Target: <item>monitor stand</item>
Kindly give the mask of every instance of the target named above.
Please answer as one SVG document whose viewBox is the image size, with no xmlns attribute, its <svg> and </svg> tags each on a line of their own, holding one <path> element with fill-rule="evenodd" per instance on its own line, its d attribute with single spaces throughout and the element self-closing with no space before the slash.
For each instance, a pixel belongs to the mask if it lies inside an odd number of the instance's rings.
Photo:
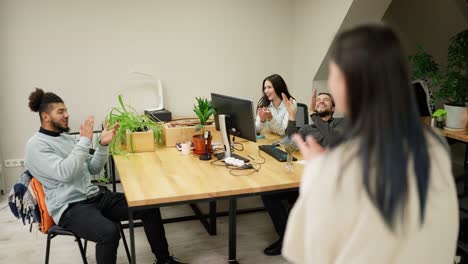
<svg viewBox="0 0 468 264">
<path fill-rule="evenodd" d="M 228 126 L 226 124 L 228 120 L 229 123 L 229 116 L 228 116 L 221 114 L 218 116 L 219 120 L 219 126 L 221 134 L 225 152 L 224 153 L 214 154 L 217 159 L 220 160 L 229 157 L 233 157 L 237 159 L 243 160 L 244 162 L 248 162 L 249 160 L 238 155 L 234 154 L 231 152 L 230 141 L 228 130 Z"/>
<path fill-rule="evenodd" d="M 233 153 L 231 153 L 231 157 L 242 160 L 245 162 L 249 162 L 250 160 L 248 159 Z M 225 158 L 225 153 L 217 153 L 219 154 L 214 154 L 215 157 L 219 160 L 221 160 Z"/>
</svg>

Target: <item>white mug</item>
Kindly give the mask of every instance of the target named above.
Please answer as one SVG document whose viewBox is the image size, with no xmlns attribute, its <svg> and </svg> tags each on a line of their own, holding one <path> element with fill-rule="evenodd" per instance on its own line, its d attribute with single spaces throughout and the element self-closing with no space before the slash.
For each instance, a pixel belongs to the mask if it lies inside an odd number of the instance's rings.
<svg viewBox="0 0 468 264">
<path fill-rule="evenodd" d="M 183 155 L 189 155 L 191 151 L 191 142 L 183 142 L 181 145 L 182 150 L 181 151 Z"/>
</svg>

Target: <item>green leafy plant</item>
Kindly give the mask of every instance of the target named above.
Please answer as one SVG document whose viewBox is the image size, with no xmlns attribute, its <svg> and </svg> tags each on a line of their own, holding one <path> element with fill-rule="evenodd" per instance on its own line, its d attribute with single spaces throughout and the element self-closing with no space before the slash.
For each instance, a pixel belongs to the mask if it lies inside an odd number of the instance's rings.
<svg viewBox="0 0 468 264">
<path fill-rule="evenodd" d="M 197 132 L 201 130 L 202 137 L 204 135 L 205 131 L 205 126 L 208 119 L 215 113 L 215 109 L 213 107 L 211 103 L 208 99 L 199 97 L 196 97 L 197 104 L 195 104 L 193 110 L 196 114 L 200 121 L 200 125 L 199 123 L 196 127 Z"/>
<path fill-rule="evenodd" d="M 408 58 L 411 65 L 413 79 L 418 79 L 431 80 L 438 73 L 439 69 L 438 64 L 434 61 L 433 56 L 427 53 L 424 49 L 422 45 L 418 44 L 417 46 L 417 50 L 416 54 L 409 56 Z"/>
<path fill-rule="evenodd" d="M 132 107 L 123 103 L 122 95 L 118 95 L 118 100 L 121 107 L 112 107 L 110 113 L 106 116 L 105 121 L 106 124 L 110 124 L 111 128 L 114 124 L 119 123 L 119 128 L 116 133 L 116 136 L 110 144 L 110 149 L 112 154 L 124 154 L 127 152 L 121 149 L 122 144 L 126 143 L 126 133 L 127 129 L 133 132 L 142 132 L 146 131 L 151 130 L 153 131 L 154 139 L 157 144 L 163 144 L 162 129 L 161 125 L 152 120 L 147 116 L 139 113 Z M 131 147 L 133 153 L 133 142 L 129 142 Z M 132 140 L 132 137 L 129 138 Z"/>
<path fill-rule="evenodd" d="M 461 106 L 465 106 L 465 103 L 468 99 L 468 29 L 460 32 L 450 39 L 450 44 L 448 48 L 447 66 L 445 70 L 439 74 L 435 84 L 441 88 L 435 95 L 439 98 L 447 100 L 449 105 Z"/>
<path fill-rule="evenodd" d="M 465 106 L 465 103 L 468 99 L 468 29 L 465 29 L 454 36 L 450 39 L 450 43 L 448 48 L 447 65 L 445 68 L 441 69 L 433 59 L 433 57 L 426 52 L 421 45 L 418 45 L 418 52 L 414 55 L 408 57 L 412 67 L 412 75 L 414 79 L 424 79 L 430 82 L 435 87 L 440 89 L 435 94 L 436 98 L 444 100 L 448 105 Z"/>
</svg>

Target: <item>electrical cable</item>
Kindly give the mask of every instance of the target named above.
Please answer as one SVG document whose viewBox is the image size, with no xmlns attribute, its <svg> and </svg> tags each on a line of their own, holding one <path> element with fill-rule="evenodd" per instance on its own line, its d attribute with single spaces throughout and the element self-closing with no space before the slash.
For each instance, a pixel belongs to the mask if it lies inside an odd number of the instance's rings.
<svg viewBox="0 0 468 264">
<path fill-rule="evenodd" d="M 238 168 L 240 167 L 231 168 L 229 171 L 230 174 L 234 176 L 247 176 L 259 171 L 261 169 L 261 165 L 260 164 L 256 164 L 254 165 L 259 165 L 258 169 L 257 167 L 256 169 L 252 163 L 252 168 L 247 169 L 245 168 Z M 234 171 L 242 171 L 245 170 L 253 170 L 246 174 L 235 174 Z"/>
<path fill-rule="evenodd" d="M 258 164 L 264 164 L 266 161 L 265 157 L 261 155 L 261 152 L 259 148 L 258 153 L 259 157 L 263 159 L 263 161 L 261 162 L 255 162 Z"/>
<path fill-rule="evenodd" d="M 238 167 L 224 163 L 223 160 L 214 160 L 209 163 L 215 166 L 223 166 L 229 169 L 229 173 L 234 176 L 247 176 L 260 171 L 261 167 L 266 161 L 265 156 L 264 158 L 261 154 L 260 148 L 258 151 L 258 156 L 263 160 L 259 162 L 255 161 L 254 163 L 252 160 L 256 160 L 252 157 L 253 156 L 247 155 L 252 159 L 250 163 L 249 164 L 253 166 L 250 168 L 246 168 Z M 239 142 L 235 142 L 235 136 L 233 136 L 232 141 L 231 148 L 231 152 L 234 153 L 234 151 L 243 151 L 244 147 L 242 143 L 240 142 L 247 142 L 247 140 Z M 240 173 L 242 174 L 234 173 L 237 171 L 250 171 L 247 173 Z M 235 147 L 236 145 L 241 147 Z"/>
<path fill-rule="evenodd" d="M 231 144 L 231 151 L 234 152 L 234 150 L 241 151 L 245 150 L 244 149 L 244 147 L 242 143 L 237 142 L 233 142 L 233 144 Z M 236 148 L 236 145 L 241 146 L 238 148 Z"/>
<path fill-rule="evenodd" d="M 210 162 L 211 165 L 218 166 L 227 167 L 225 168 L 229 169 L 229 173 L 233 176 L 247 176 L 259 171 L 261 168 L 261 164 L 265 163 L 264 162 L 263 160 L 263 163 L 251 162 L 252 168 L 246 168 L 238 167 L 231 165 L 229 165 L 225 163 L 221 160 L 215 160 Z M 248 173 L 244 173 L 238 174 L 240 173 L 235 173 L 235 171 L 249 171 Z M 258 167 L 255 166 L 258 165 Z"/>
</svg>

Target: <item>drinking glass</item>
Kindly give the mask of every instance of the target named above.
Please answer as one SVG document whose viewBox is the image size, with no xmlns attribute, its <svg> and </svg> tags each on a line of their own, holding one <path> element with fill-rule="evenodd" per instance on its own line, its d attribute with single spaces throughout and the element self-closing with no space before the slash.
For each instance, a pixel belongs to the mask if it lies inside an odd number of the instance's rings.
<svg viewBox="0 0 468 264">
<path fill-rule="evenodd" d="M 293 173 L 294 172 L 293 159 L 293 153 L 297 150 L 297 146 L 295 144 L 291 139 L 287 138 L 282 141 L 282 145 L 285 150 L 287 154 L 287 158 L 285 167 L 287 172 L 289 173 Z"/>
</svg>

